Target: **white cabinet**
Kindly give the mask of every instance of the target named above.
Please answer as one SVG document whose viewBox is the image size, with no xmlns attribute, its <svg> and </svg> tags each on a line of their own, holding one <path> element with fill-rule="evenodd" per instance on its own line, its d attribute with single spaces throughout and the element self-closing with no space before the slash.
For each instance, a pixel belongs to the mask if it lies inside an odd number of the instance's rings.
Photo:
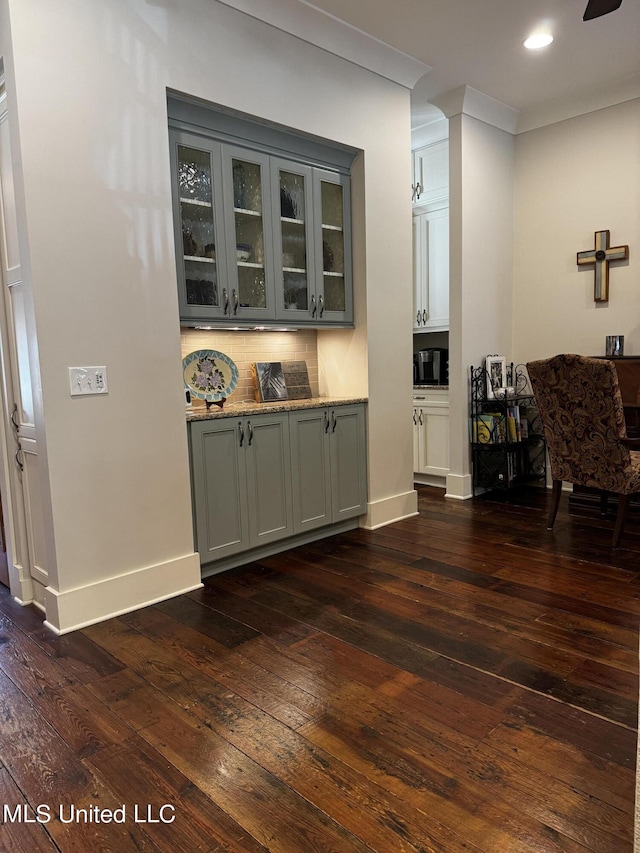
<svg viewBox="0 0 640 853">
<path fill-rule="evenodd" d="M 413 221 L 413 254 L 414 300 L 413 326 L 414 332 L 433 331 L 445 331 L 449 329 L 449 203 L 445 201 L 414 210 Z"/>
<path fill-rule="evenodd" d="M 446 476 L 449 470 L 449 403 L 442 392 L 435 391 L 430 397 L 414 398 L 413 405 L 413 415 L 414 480 L 418 482 L 433 485 L 445 485 Z"/>
<path fill-rule="evenodd" d="M 413 151 L 413 171 L 412 200 L 414 204 L 424 204 L 443 199 L 447 199 L 449 194 L 449 142 L 447 138 L 420 148 Z"/>
</svg>

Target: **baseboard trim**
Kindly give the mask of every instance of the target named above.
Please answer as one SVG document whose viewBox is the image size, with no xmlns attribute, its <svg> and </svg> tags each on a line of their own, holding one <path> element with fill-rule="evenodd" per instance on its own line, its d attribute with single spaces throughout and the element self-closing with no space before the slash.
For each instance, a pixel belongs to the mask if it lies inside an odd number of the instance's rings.
<svg viewBox="0 0 640 853">
<path fill-rule="evenodd" d="M 472 479 L 471 474 L 465 475 L 459 475 L 448 473 L 446 480 L 446 487 L 445 498 L 460 500 L 467 500 L 473 497 Z"/>
<path fill-rule="evenodd" d="M 358 528 L 358 517 L 339 522 L 307 531 L 296 535 L 279 540 L 273 543 L 249 550 L 227 557 L 207 563 L 202 565 L 202 577 L 206 578 L 260 559 L 283 553 L 291 549 Z"/>
<path fill-rule="evenodd" d="M 413 488 L 411 491 L 372 502 L 367 503 L 367 513 L 361 522 L 361 527 L 367 530 L 374 530 L 392 523 L 418 515 L 417 492 Z"/>
<path fill-rule="evenodd" d="M 199 555 L 194 552 L 173 560 L 147 567 L 63 592 L 47 587 L 45 593 L 46 626 L 57 634 L 61 635 L 142 608 L 196 589 L 201 586 Z"/>
</svg>

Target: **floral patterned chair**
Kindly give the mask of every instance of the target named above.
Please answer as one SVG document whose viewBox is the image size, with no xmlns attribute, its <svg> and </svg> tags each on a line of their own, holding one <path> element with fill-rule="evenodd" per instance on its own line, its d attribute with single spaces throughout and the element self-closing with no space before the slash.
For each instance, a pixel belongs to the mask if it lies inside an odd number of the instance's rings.
<svg viewBox="0 0 640 853">
<path fill-rule="evenodd" d="M 640 439 L 627 439 L 622 400 L 615 365 L 610 361 L 571 354 L 561 354 L 551 358 L 530 362 L 527 367 L 533 391 L 542 422 L 548 448 L 553 485 L 552 502 L 547 528 L 552 529 L 557 514 L 563 481 L 601 490 L 603 512 L 608 492 L 618 495 L 618 509 L 611 547 L 617 547 L 626 519 L 630 496 L 640 491 L 640 450 L 629 450 L 634 446 L 640 449 Z"/>
</svg>

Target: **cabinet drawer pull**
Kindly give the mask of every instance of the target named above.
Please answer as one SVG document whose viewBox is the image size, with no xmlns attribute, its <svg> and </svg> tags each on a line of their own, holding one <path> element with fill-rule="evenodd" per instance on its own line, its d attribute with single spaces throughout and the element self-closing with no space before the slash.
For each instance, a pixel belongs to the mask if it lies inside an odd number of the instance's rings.
<svg viewBox="0 0 640 853">
<path fill-rule="evenodd" d="M 414 408 L 413 413 L 413 421 L 414 425 L 418 425 L 417 424 L 416 410 Z"/>
<path fill-rule="evenodd" d="M 24 470 L 24 465 L 20 458 L 20 456 L 22 453 L 22 449 L 23 448 L 19 447 L 16 452 L 15 457 L 15 461 L 21 472 Z"/>
<path fill-rule="evenodd" d="M 223 299 L 224 301 L 223 312 L 226 316 L 227 315 L 229 311 L 229 297 L 228 292 L 226 288 L 224 288 L 223 291 Z"/>
<path fill-rule="evenodd" d="M 324 429 L 325 433 L 329 432 L 330 423 L 328 415 L 326 411 L 324 413 L 324 419 L 325 425 Z"/>
<path fill-rule="evenodd" d="M 426 314 L 426 309 L 424 309 L 423 312 L 423 318 L 422 316 L 423 321 L 423 325 L 426 324 L 427 315 Z"/>
<path fill-rule="evenodd" d="M 421 313 L 422 312 L 418 311 L 416 317 L 416 322 L 418 326 L 421 324 Z"/>
<path fill-rule="evenodd" d="M 237 291 L 234 288 L 232 292 L 234 305 L 233 306 L 233 312 L 234 316 L 237 315 L 237 312 L 239 304 L 239 299 Z"/>
<path fill-rule="evenodd" d="M 311 316 L 314 317 L 316 316 L 316 311 L 317 309 L 315 295 L 311 295 Z"/>
<path fill-rule="evenodd" d="M 318 300 L 319 308 L 319 315 L 320 319 L 323 315 L 324 311 L 324 300 L 322 295 L 320 295 Z"/>
<path fill-rule="evenodd" d="M 242 421 L 238 421 L 239 437 L 239 446 L 241 447 L 243 446 L 244 438 L 244 431 Z"/>
<path fill-rule="evenodd" d="M 250 420 L 248 423 L 248 446 L 251 446 L 253 437 L 253 430 Z"/>
<path fill-rule="evenodd" d="M 335 432 L 337 424 L 337 420 L 335 416 L 335 413 L 332 411 L 331 415 L 332 419 L 332 432 Z"/>
<path fill-rule="evenodd" d="M 419 425 L 423 426 L 423 419 L 422 417 L 423 413 L 421 408 L 419 411 L 418 421 Z"/>
</svg>

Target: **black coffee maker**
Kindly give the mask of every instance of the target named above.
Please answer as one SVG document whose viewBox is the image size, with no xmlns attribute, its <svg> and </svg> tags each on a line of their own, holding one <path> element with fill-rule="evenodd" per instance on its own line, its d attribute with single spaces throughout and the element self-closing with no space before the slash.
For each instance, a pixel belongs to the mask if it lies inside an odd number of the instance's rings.
<svg viewBox="0 0 640 853">
<path fill-rule="evenodd" d="M 423 349 L 414 354 L 414 384 L 419 385 L 448 385 L 448 349 L 433 347 Z"/>
</svg>

